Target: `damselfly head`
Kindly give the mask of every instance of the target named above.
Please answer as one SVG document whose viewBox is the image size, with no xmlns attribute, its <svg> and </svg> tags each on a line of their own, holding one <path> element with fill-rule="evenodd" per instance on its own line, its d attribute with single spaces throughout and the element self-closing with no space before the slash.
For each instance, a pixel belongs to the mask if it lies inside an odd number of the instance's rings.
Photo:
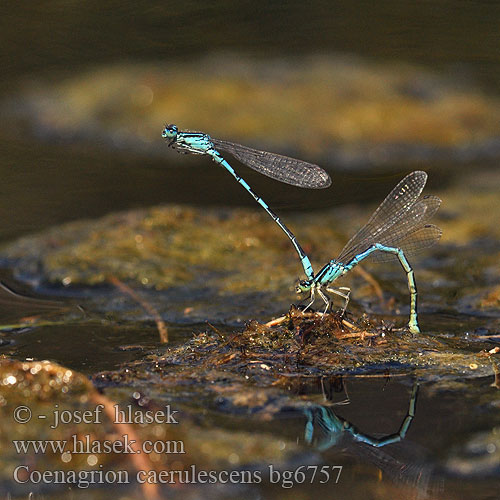
<svg viewBox="0 0 500 500">
<path fill-rule="evenodd" d="M 309 291 L 311 288 L 312 284 L 311 280 L 301 280 L 297 283 L 296 288 L 296 293 L 303 293 Z"/>
<path fill-rule="evenodd" d="M 170 124 L 165 126 L 162 132 L 162 137 L 168 140 L 170 144 L 175 141 L 178 133 L 178 128 L 175 124 Z"/>
</svg>

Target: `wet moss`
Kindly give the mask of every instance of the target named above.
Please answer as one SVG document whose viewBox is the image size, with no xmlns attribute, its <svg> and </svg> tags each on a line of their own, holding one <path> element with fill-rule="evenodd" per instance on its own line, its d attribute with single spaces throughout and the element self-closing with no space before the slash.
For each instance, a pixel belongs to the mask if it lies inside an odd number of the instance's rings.
<svg viewBox="0 0 500 500">
<path fill-rule="evenodd" d="M 281 286 L 294 263 L 293 248 L 288 253 L 288 257 L 281 266 L 283 243 L 272 221 L 268 221 L 264 215 L 244 210 L 229 211 L 203 210 L 174 206 L 167 206 L 141 211 L 109 215 L 98 221 L 80 221 L 56 228 L 43 235 L 26 238 L 11 246 L 4 253 L 4 258 L 13 261 L 23 259 L 34 262 L 32 267 L 41 266 L 43 271 L 42 280 L 51 284 L 74 285 L 93 285 L 105 283 L 111 275 L 126 281 L 134 281 L 146 287 L 153 287 L 160 290 L 175 285 L 184 285 L 191 282 L 203 283 L 209 275 L 213 284 L 235 294 L 243 289 L 256 291 L 269 287 L 275 290 Z M 29 266 L 22 265 L 25 274 Z"/>
<path fill-rule="evenodd" d="M 492 376 L 496 365 L 494 354 L 488 353 L 481 343 L 473 347 L 447 339 L 423 334 L 414 335 L 402 330 L 396 330 L 382 323 L 371 324 L 365 320 L 355 325 L 338 315 L 323 316 L 316 313 L 303 313 L 293 307 L 286 317 L 268 326 L 251 320 L 242 332 L 222 333 L 216 329 L 195 335 L 189 342 L 176 347 L 168 348 L 164 354 L 151 356 L 142 361 L 125 365 L 122 369 L 96 375 L 95 382 L 104 387 L 111 385 L 145 384 L 153 390 L 177 392 L 187 389 L 205 394 L 209 391 L 216 398 L 223 398 L 225 407 L 234 411 L 243 406 L 253 412 L 273 413 L 294 405 L 301 406 L 300 399 L 296 400 L 294 388 L 308 380 L 340 376 L 397 376 L 403 374 L 411 374 L 421 381 L 430 380 L 445 387 L 457 378 Z"/>
</svg>

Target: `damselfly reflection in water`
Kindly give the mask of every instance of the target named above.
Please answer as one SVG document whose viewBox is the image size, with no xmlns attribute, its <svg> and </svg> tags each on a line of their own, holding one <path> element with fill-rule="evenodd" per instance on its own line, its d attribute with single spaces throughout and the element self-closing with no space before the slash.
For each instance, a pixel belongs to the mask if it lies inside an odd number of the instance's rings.
<svg viewBox="0 0 500 500">
<path fill-rule="evenodd" d="M 429 195 L 418 200 L 427 180 L 427 173 L 420 171 L 415 171 L 405 177 L 391 192 L 374 213 L 366 225 L 361 228 L 346 245 L 337 259 L 332 259 L 315 274 L 310 260 L 293 234 L 269 207 L 234 170 L 222 156 L 219 150 L 227 152 L 251 168 L 280 181 L 303 187 L 316 188 L 326 187 L 331 183 L 328 175 L 318 166 L 294 159 L 256 150 L 237 144 L 212 138 L 207 134 L 199 132 L 182 132 L 174 125 L 167 125 L 161 135 L 168 140 L 168 145 L 184 153 L 210 155 L 215 162 L 224 166 L 266 211 L 285 233 L 298 253 L 306 278 L 297 284 L 297 293 L 310 292 L 310 300 L 305 309 L 311 308 L 317 293 L 326 304 L 325 312 L 331 307 L 331 300 L 322 289 L 344 298 L 343 312 L 347 307 L 350 291 L 347 287 L 331 288 L 330 284 L 344 275 L 362 261 L 369 258 L 376 261 L 383 261 L 397 258 L 406 272 L 410 297 L 410 309 L 409 330 L 414 333 L 420 332 L 417 313 L 417 292 L 413 270 L 406 257 L 435 244 L 441 236 L 441 230 L 428 222 L 440 206 L 441 199 Z"/>
<path fill-rule="evenodd" d="M 404 439 L 409 428 L 415 416 L 416 405 L 418 390 L 418 384 L 414 383 L 410 397 L 409 406 L 407 413 L 400 426 L 398 432 L 377 438 L 362 432 L 352 423 L 336 415 L 331 406 L 313 405 L 305 411 L 307 419 L 305 430 L 305 441 L 309 444 L 313 444 L 318 450 L 323 451 L 335 445 L 339 440 L 344 432 L 348 433 L 352 436 L 354 440 L 368 444 L 374 447 L 382 447 L 390 444 L 399 442 Z M 315 433 L 321 436 L 314 438 Z"/>
</svg>

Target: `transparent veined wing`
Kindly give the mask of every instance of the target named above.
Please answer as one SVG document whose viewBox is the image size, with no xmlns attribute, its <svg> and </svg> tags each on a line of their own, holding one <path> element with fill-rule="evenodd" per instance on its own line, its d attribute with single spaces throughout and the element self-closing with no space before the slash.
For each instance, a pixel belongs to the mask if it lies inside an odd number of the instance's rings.
<svg viewBox="0 0 500 500">
<path fill-rule="evenodd" d="M 341 252 L 337 260 L 346 264 L 355 257 L 375 243 L 382 243 L 381 237 L 392 232 L 399 234 L 406 234 L 408 230 L 403 229 L 411 224 L 422 224 L 426 209 L 423 204 L 416 203 L 427 181 L 427 174 L 422 171 L 414 171 L 401 180 L 378 207 L 369 220 L 349 241 Z"/>
<path fill-rule="evenodd" d="M 438 242 L 442 234 L 442 232 L 440 228 L 432 224 L 428 224 L 417 228 L 410 232 L 396 244 L 392 244 L 388 243 L 387 246 L 392 246 L 402 249 L 406 257 L 409 257 L 419 253 L 423 250 L 432 246 Z M 386 252 L 376 251 L 365 260 L 375 262 L 387 262 L 397 259 L 397 255 Z"/>
<path fill-rule="evenodd" d="M 404 247 L 413 232 L 423 228 L 436 212 L 440 205 L 441 201 L 438 197 L 432 196 L 426 196 L 414 204 L 403 219 L 397 224 L 389 228 L 383 233 L 379 234 L 376 242 L 388 246 L 402 248 L 405 254 L 413 255 L 419 251 L 416 247 L 417 241 L 411 247 Z M 368 259 L 374 261 L 384 261 L 391 260 L 391 254 L 384 252 L 374 252 Z M 432 246 L 422 239 L 422 249 Z M 440 231 L 439 236 L 434 242 L 438 241 L 441 235 Z M 385 254 L 383 257 L 378 254 Z"/>
<path fill-rule="evenodd" d="M 254 170 L 278 181 L 301 187 L 316 189 L 325 188 L 331 185 L 331 179 L 327 172 L 317 165 L 282 155 L 258 150 L 235 143 L 212 138 L 212 141 L 216 149 L 229 153 L 241 162 Z"/>
</svg>

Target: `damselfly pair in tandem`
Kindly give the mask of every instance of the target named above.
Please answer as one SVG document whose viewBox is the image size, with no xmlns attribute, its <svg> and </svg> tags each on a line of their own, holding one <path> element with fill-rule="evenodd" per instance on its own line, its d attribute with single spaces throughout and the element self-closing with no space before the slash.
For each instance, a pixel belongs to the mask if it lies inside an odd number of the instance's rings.
<svg viewBox="0 0 500 500">
<path fill-rule="evenodd" d="M 228 153 L 245 165 L 267 176 L 282 182 L 305 188 L 326 188 L 332 183 L 329 175 L 319 166 L 282 155 L 257 150 L 238 144 L 213 138 L 202 132 L 179 131 L 176 125 L 171 124 L 164 127 L 162 134 L 169 146 L 182 153 L 208 155 L 218 164 L 222 165 L 248 192 L 261 206 L 287 235 L 299 256 L 306 278 L 298 283 L 296 289 L 298 293 L 310 293 L 310 300 L 305 309 L 311 308 L 317 294 L 326 304 L 325 313 L 331 306 L 331 300 L 325 291 L 341 296 L 344 300 L 343 311 L 347 308 L 350 291 L 347 287 L 332 287 L 331 284 L 364 260 L 385 261 L 397 258 L 406 273 L 410 295 L 410 314 L 408 326 L 412 333 L 419 333 L 417 309 L 417 292 L 413 269 L 406 258 L 434 244 L 441 238 L 441 230 L 428 222 L 440 206 L 441 200 L 434 196 L 420 197 L 427 180 L 427 174 L 422 171 L 414 171 L 402 179 L 379 206 L 368 221 L 347 243 L 337 258 L 331 260 L 315 273 L 308 257 L 294 235 L 270 208 L 265 201 L 254 192 L 246 181 L 242 179 L 224 158 L 221 152 Z"/>
</svg>

